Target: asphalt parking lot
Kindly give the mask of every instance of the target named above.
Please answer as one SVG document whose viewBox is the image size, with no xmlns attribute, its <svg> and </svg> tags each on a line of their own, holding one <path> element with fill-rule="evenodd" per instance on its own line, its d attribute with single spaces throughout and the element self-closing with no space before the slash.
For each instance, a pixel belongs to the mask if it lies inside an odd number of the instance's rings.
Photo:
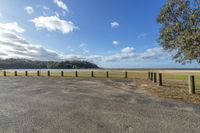
<svg viewBox="0 0 200 133">
<path fill-rule="evenodd" d="M 200 105 L 186 103 L 170 100 L 166 100 L 154 97 L 148 94 L 135 86 L 135 80 L 113 79 L 71 78 L 53 77 L 0 77 L 0 133 L 158 133 L 162 132 L 167 133 L 200 133 Z"/>
</svg>

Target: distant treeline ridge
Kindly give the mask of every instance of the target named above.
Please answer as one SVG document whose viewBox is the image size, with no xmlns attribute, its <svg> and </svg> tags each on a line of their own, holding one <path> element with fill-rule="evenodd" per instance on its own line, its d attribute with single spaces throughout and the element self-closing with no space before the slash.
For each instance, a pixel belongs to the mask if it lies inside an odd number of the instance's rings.
<svg viewBox="0 0 200 133">
<path fill-rule="evenodd" d="M 63 61 L 59 62 L 55 61 L 35 61 L 24 59 L 15 59 L 11 58 L 13 59 L 0 59 L 0 69 L 84 69 L 95 68 L 99 68 L 96 64 L 88 62 L 89 61 L 79 61 L 75 60 L 71 61 Z"/>
</svg>

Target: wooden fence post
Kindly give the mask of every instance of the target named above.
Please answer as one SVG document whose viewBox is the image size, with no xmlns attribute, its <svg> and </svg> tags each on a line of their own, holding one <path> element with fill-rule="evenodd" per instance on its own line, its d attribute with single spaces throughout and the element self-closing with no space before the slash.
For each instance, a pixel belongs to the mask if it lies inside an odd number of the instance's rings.
<svg viewBox="0 0 200 133">
<path fill-rule="evenodd" d="M 148 77 L 149 81 L 151 78 L 151 74 L 152 73 L 148 72 Z"/>
<path fill-rule="evenodd" d="M 91 71 L 91 77 L 94 77 L 94 73 L 95 72 Z"/>
<path fill-rule="evenodd" d="M 151 74 L 151 81 L 153 81 L 153 72 L 151 72 L 150 76 Z"/>
<path fill-rule="evenodd" d="M 4 75 L 6 78 L 7 74 L 6 76 L 6 71 L 4 71 Z"/>
<path fill-rule="evenodd" d="M 107 70 L 106 74 L 106 78 L 109 78 L 109 72 Z"/>
<path fill-rule="evenodd" d="M 64 73 L 65 72 L 61 71 L 61 77 L 64 77 Z"/>
<path fill-rule="evenodd" d="M 28 71 L 25 71 L 25 76 L 28 76 Z"/>
<path fill-rule="evenodd" d="M 75 77 L 78 77 L 78 71 L 75 71 Z"/>
<path fill-rule="evenodd" d="M 159 73 L 159 81 L 158 85 L 161 86 L 163 85 L 162 80 L 162 73 Z"/>
<path fill-rule="evenodd" d="M 50 76 L 50 71 L 49 72 L 48 70 L 47 75 Z"/>
<path fill-rule="evenodd" d="M 125 77 L 127 80 L 128 76 L 128 72 L 125 72 Z"/>
<path fill-rule="evenodd" d="M 153 74 L 153 80 L 155 84 L 157 81 L 157 75 L 155 71 Z"/>
<path fill-rule="evenodd" d="M 189 94 L 195 94 L 195 78 L 192 74 L 192 77 L 191 74 L 188 78 L 188 80 L 189 84 L 188 82 L 189 88 Z"/>
<path fill-rule="evenodd" d="M 17 71 L 15 71 L 14 74 L 14 76 L 17 76 Z"/>
<path fill-rule="evenodd" d="M 40 76 L 40 71 L 37 71 L 37 76 Z"/>
</svg>

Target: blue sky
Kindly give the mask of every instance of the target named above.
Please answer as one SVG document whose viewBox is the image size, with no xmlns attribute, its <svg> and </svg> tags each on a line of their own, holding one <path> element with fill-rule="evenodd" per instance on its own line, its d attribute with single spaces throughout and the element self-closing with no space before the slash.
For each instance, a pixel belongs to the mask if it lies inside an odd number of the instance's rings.
<svg viewBox="0 0 200 133">
<path fill-rule="evenodd" d="M 152 1 L 148 0 L 128 0 L 124 1 L 120 0 L 33 0 L 19 0 L 15 1 L 11 0 L 0 0 L 0 49 L 2 49 L 0 53 L 1 58 L 24 58 L 36 60 L 61 60 L 70 59 L 87 60 L 95 63 L 102 67 L 125 67 L 129 68 L 136 67 L 199 67 L 197 63 L 188 64 L 184 66 L 176 63 L 171 58 L 171 54 L 164 51 L 157 42 L 159 35 L 159 26 L 156 22 L 156 18 L 158 15 L 161 8 L 164 4 L 166 0 L 156 0 Z"/>
</svg>

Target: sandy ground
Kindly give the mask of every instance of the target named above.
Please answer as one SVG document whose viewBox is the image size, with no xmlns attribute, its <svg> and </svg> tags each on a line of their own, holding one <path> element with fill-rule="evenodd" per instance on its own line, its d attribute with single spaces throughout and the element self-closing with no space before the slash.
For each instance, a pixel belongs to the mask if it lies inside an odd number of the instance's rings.
<svg viewBox="0 0 200 133">
<path fill-rule="evenodd" d="M 161 133 L 200 133 L 200 105 L 190 104 L 169 100 L 164 100 L 150 95 L 145 91 L 136 87 L 134 80 L 106 79 L 69 78 L 37 77 L 0 77 L 0 133 Z"/>
</svg>

